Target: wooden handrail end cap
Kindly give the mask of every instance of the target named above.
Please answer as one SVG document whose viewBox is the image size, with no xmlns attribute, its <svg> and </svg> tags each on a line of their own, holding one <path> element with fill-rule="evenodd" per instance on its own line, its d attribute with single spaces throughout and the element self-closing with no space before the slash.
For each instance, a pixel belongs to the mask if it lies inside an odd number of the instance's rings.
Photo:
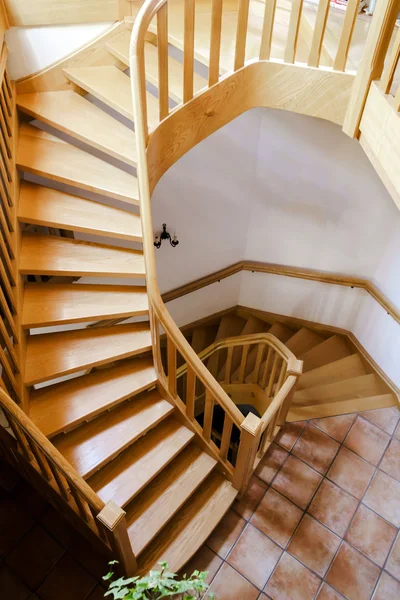
<svg viewBox="0 0 400 600">
<path fill-rule="evenodd" d="M 249 413 L 244 420 L 241 425 L 241 428 L 251 434 L 255 436 L 258 432 L 258 431 L 261 426 L 261 419 L 253 413 Z"/>
<path fill-rule="evenodd" d="M 125 518 L 126 512 L 116 504 L 112 501 L 109 501 L 97 516 L 97 519 L 110 530 L 113 531 L 117 528 L 118 524 Z"/>
</svg>

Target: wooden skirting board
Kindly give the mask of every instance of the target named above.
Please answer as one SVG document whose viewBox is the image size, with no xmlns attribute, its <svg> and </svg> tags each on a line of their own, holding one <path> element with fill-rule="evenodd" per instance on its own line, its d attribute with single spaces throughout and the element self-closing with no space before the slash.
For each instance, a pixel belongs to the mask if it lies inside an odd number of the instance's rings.
<svg viewBox="0 0 400 600">
<path fill-rule="evenodd" d="M 352 277 L 347 275 L 328 273 L 315 270 L 253 261 L 241 261 L 221 270 L 196 280 L 163 294 L 163 302 L 169 302 L 178 298 L 242 271 L 260 272 L 316 281 L 349 287 L 354 287 L 363 289 L 373 297 L 396 322 L 400 324 L 400 312 L 384 295 L 373 283 L 366 279 Z"/>
</svg>

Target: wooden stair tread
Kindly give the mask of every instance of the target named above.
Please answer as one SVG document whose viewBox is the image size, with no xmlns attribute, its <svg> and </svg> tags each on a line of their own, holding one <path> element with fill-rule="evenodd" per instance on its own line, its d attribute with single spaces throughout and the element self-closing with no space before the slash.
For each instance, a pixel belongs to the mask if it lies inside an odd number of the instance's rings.
<svg viewBox="0 0 400 600">
<path fill-rule="evenodd" d="M 97 66 L 93 67 L 74 67 L 63 70 L 64 75 L 71 81 L 86 91 L 94 96 L 108 106 L 128 119 L 133 121 L 133 109 L 131 85 L 129 76 L 114 66 Z M 155 127 L 159 123 L 158 114 L 158 102 L 156 98 L 147 92 L 147 99 L 148 121 L 151 127 Z"/>
<path fill-rule="evenodd" d="M 17 107 L 25 113 L 113 157 L 133 166 L 137 165 L 137 157 L 134 133 L 130 129 L 72 90 L 24 94 L 17 95 Z"/>
<path fill-rule="evenodd" d="M 147 351 L 151 349 L 151 337 L 148 323 L 140 323 L 136 324 L 128 324 L 111 327 L 84 329 L 29 336 L 27 343 L 24 381 L 27 386 L 52 379 L 91 367 L 100 365 Z"/>
<path fill-rule="evenodd" d="M 303 373 L 348 356 L 352 353 L 344 338 L 338 335 L 334 335 L 300 356 L 298 358 L 303 361 Z"/>
<path fill-rule="evenodd" d="M 248 335 L 267 332 L 270 327 L 268 323 L 251 315 L 247 320 L 240 335 Z M 240 348 L 236 348 L 233 353 L 232 360 L 232 371 L 231 380 L 233 381 L 237 378 L 239 374 L 242 351 Z M 257 345 L 251 348 L 247 358 L 246 374 L 253 371 L 255 365 L 257 352 Z M 220 381 L 225 377 L 225 364 L 218 375 Z"/>
<path fill-rule="evenodd" d="M 171 572 L 177 572 L 184 566 L 208 537 L 232 504 L 238 492 L 233 488 L 230 482 L 217 472 L 213 472 L 206 481 L 191 497 L 161 532 L 139 557 L 138 566 L 140 573 L 146 573 L 157 567 L 160 560 L 167 561 Z"/>
<path fill-rule="evenodd" d="M 128 317 L 148 314 L 148 298 L 145 286 L 122 286 L 87 284 L 77 284 L 26 283 L 24 292 L 22 316 L 22 327 L 27 328 L 32 328 L 88 321 Z"/>
<path fill-rule="evenodd" d="M 292 422 L 303 420 L 314 419 L 341 415 L 349 413 L 356 413 L 369 410 L 383 408 L 387 408 L 398 405 L 394 394 L 387 393 L 373 396 L 369 396 L 325 403 L 307 406 L 292 406 L 288 414 L 287 421 Z"/>
<path fill-rule="evenodd" d="M 348 379 L 320 385 L 297 391 L 295 393 L 293 400 L 293 404 L 300 405 L 305 405 L 322 404 L 328 401 L 337 401 L 384 394 L 388 389 L 386 384 L 376 375 L 373 373 L 359 376 Z"/>
<path fill-rule="evenodd" d="M 284 343 L 288 340 L 294 336 L 294 331 L 290 329 L 282 323 L 277 322 L 267 329 L 267 333 L 271 334 Z M 257 348 L 255 348 L 250 351 L 248 359 L 249 363 L 249 366 L 246 372 L 245 382 L 250 384 L 253 380 L 253 368 L 255 365 L 257 352 Z M 262 372 L 264 366 L 266 361 L 264 360 L 261 365 L 260 372 Z M 235 375 L 239 374 L 237 372 Z"/>
<path fill-rule="evenodd" d="M 169 97 L 173 100 L 178 103 L 182 102 L 183 94 L 183 65 L 177 60 L 169 56 L 168 61 Z M 145 58 L 146 80 L 158 88 L 158 48 L 149 42 L 145 42 Z M 110 41 L 107 45 L 109 52 L 124 64 L 129 67 L 129 49 L 131 32 L 126 30 L 118 39 Z M 193 81 L 194 87 L 195 94 L 207 85 L 207 81 L 195 72 Z"/>
<path fill-rule="evenodd" d="M 246 322 L 246 320 L 239 316 L 235 314 L 229 314 L 222 317 L 221 321 L 220 321 L 215 341 L 235 336 L 240 335 Z"/>
<path fill-rule="evenodd" d="M 192 444 L 161 472 L 142 493 L 133 500 L 127 508 L 127 518 L 128 533 L 134 554 L 138 557 L 145 548 L 195 491 L 211 472 L 216 464 L 215 460 L 196 446 Z"/>
<path fill-rule="evenodd" d="M 127 401 L 113 410 L 82 426 L 67 434 L 61 434 L 52 440 L 55 447 L 69 462 L 81 477 L 88 478 L 104 465 L 109 462 L 130 445 L 168 416 L 175 408 L 162 398 L 158 392 L 154 391 L 142 394 L 131 401 Z"/>
<path fill-rule="evenodd" d="M 23 181 L 21 185 L 18 210 L 18 221 L 27 223 L 94 234 L 109 237 L 142 242 L 142 232 L 140 216 L 126 211 L 50 188 Z"/>
<path fill-rule="evenodd" d="M 42 131 L 28 124 L 22 123 L 20 130 L 17 155 L 17 165 L 20 169 L 75 187 L 83 189 L 132 204 L 139 205 L 138 186 L 136 177 L 52 135 Z"/>
<path fill-rule="evenodd" d="M 189 429 L 174 419 L 170 417 L 142 438 L 135 443 L 134 447 L 123 453 L 115 460 L 99 471 L 90 479 L 89 484 L 106 504 L 111 499 L 121 507 L 125 506 L 154 479 L 190 442 L 195 435 Z"/>
<path fill-rule="evenodd" d="M 314 347 L 320 344 L 325 340 L 323 338 L 314 332 L 308 329 L 303 327 L 298 331 L 285 343 L 288 349 L 290 349 L 295 355 L 297 357 L 303 354 Z"/>
<path fill-rule="evenodd" d="M 363 362 L 357 353 L 332 362 L 302 374 L 298 381 L 297 390 L 303 389 L 342 380 L 348 379 L 366 374 Z"/>
<path fill-rule="evenodd" d="M 216 336 L 217 330 L 214 326 L 208 327 L 204 326 L 194 328 L 193 334 L 191 340 L 191 345 L 194 351 L 198 354 L 207 347 L 214 341 Z"/>
<path fill-rule="evenodd" d="M 139 393 L 157 382 L 157 377 L 151 357 L 124 361 L 115 366 L 105 369 L 97 370 L 87 375 L 36 390 L 31 391 L 29 417 L 42 432 L 46 436 L 50 437 L 69 430 L 85 420 L 89 420 L 102 412 L 111 408 L 118 403 Z"/>
<path fill-rule="evenodd" d="M 143 278 L 145 274 L 144 256 L 141 251 L 103 245 L 67 238 L 50 235 L 25 234 L 22 237 L 19 269 L 21 274 L 53 275 L 68 276 L 88 276 L 93 275 L 109 277 Z"/>
</svg>

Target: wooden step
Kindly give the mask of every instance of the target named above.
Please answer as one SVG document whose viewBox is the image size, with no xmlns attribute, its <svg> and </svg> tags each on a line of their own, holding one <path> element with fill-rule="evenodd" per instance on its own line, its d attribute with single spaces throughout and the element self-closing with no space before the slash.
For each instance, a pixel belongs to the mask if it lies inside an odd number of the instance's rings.
<svg viewBox="0 0 400 600">
<path fill-rule="evenodd" d="M 71 81 L 84 90 L 89 93 L 126 118 L 133 121 L 133 110 L 132 95 L 130 77 L 116 67 L 112 66 L 98 66 L 94 67 L 76 67 L 63 70 L 64 75 Z M 158 102 L 155 96 L 147 92 L 147 104 L 148 120 L 150 127 L 154 128 L 159 123 L 158 112 Z"/>
<path fill-rule="evenodd" d="M 27 344 L 24 383 L 30 385 L 49 380 L 81 370 L 100 365 L 151 350 L 151 337 L 148 323 L 138 323 L 109 327 L 84 329 L 28 336 Z"/>
<path fill-rule="evenodd" d="M 388 388 L 378 376 L 374 374 L 369 374 L 331 383 L 320 385 L 297 391 L 294 396 L 293 404 L 304 406 L 319 404 L 336 401 L 379 395 L 386 393 Z"/>
<path fill-rule="evenodd" d="M 276 338 L 284 343 L 289 339 L 294 336 L 294 331 L 290 329 L 282 323 L 276 322 L 266 331 L 276 337 Z M 257 352 L 257 348 L 255 348 L 249 353 L 248 360 L 248 366 L 246 370 L 247 375 L 245 379 L 245 383 L 251 383 L 253 380 L 253 370 L 255 366 Z M 263 361 L 260 368 L 261 374 L 266 361 Z"/>
<path fill-rule="evenodd" d="M 340 359 L 350 356 L 351 352 L 347 343 L 343 337 L 336 335 L 334 335 L 300 356 L 298 358 L 303 361 L 303 373 L 317 368 Z"/>
<path fill-rule="evenodd" d="M 56 137 L 23 122 L 20 129 L 17 156 L 17 166 L 24 171 L 75 187 L 120 200 L 135 205 L 139 205 L 138 186 L 136 177 Z"/>
<path fill-rule="evenodd" d="M 82 426 L 67 434 L 61 434 L 51 440 L 54 445 L 69 462 L 81 477 L 88 478 L 104 465 L 111 461 L 120 453 L 173 412 L 174 407 L 162 398 L 156 390 L 144 394 L 124 403 L 113 410 Z"/>
<path fill-rule="evenodd" d="M 168 63 L 169 97 L 177 103 L 182 102 L 183 94 L 183 65 L 177 60 L 169 56 Z M 158 48 L 149 42 L 145 42 L 145 58 L 146 80 L 158 88 Z M 126 31 L 117 40 L 112 40 L 106 45 L 109 52 L 124 64 L 129 67 L 129 50 L 131 31 Z M 202 77 L 195 72 L 193 81 L 195 94 L 207 85 L 207 81 Z"/>
<path fill-rule="evenodd" d="M 266 333 L 270 327 L 268 323 L 253 316 L 250 316 L 247 320 L 240 335 L 249 335 L 257 333 Z M 242 354 L 242 348 L 236 348 L 233 353 L 232 360 L 232 373 L 231 380 L 233 381 L 238 378 L 240 365 Z M 250 350 L 247 359 L 247 366 L 246 371 L 251 372 L 254 368 L 257 352 L 257 346 L 253 346 Z M 223 379 L 225 375 L 225 364 L 219 375 L 219 380 Z"/>
<path fill-rule="evenodd" d="M 223 316 L 219 324 L 217 333 L 215 339 L 217 341 L 231 337 L 240 335 L 247 320 L 233 313 L 227 315 Z M 221 351 L 214 354 L 208 358 L 206 364 L 211 373 L 217 378 L 218 376 L 218 362 L 220 371 L 224 365 L 223 363 L 227 356 L 227 351 Z"/>
<path fill-rule="evenodd" d="M 139 557 L 138 565 L 139 573 L 146 573 L 159 567 L 158 563 L 162 560 L 168 563 L 170 571 L 177 572 L 186 564 L 208 537 L 232 504 L 238 492 L 233 488 L 230 482 L 217 472 L 213 472 L 206 481 L 193 495 L 178 512 L 175 516 Z"/>
<path fill-rule="evenodd" d="M 50 188 L 23 181 L 21 186 L 18 210 L 18 221 L 27 223 L 87 233 L 132 241 L 142 242 L 142 232 L 140 216 L 132 213 Z"/>
<path fill-rule="evenodd" d="M 145 274 L 144 256 L 142 252 L 118 247 L 109 246 L 73 239 L 60 237 L 51 235 L 23 234 L 21 248 L 19 269 L 21 274 L 64 276 L 97 276 L 130 278 L 134 277 L 143 278 Z"/>
<path fill-rule="evenodd" d="M 29 417 L 46 436 L 51 437 L 62 432 L 68 432 L 84 421 L 92 419 L 101 413 L 112 408 L 117 404 L 145 390 L 157 382 L 157 376 L 151 358 L 138 358 L 131 360 L 123 361 L 115 366 L 106 369 L 96 370 L 89 374 L 54 385 L 31 391 Z"/>
<path fill-rule="evenodd" d="M 31 328 L 107 319 L 123 318 L 148 314 L 148 298 L 145 286 L 121 286 L 86 284 L 77 284 L 26 283 L 24 292 L 22 318 L 22 327 Z"/>
<path fill-rule="evenodd" d="M 93 476 L 89 482 L 91 486 L 106 504 L 111 499 L 123 508 L 153 480 L 193 439 L 194 435 L 189 429 L 171 417 L 165 421 L 135 444 L 132 448 L 122 454 L 115 460 Z"/>
<path fill-rule="evenodd" d="M 136 166 L 137 162 L 136 146 L 134 133 L 130 129 L 72 90 L 68 91 L 55 91 L 17 95 L 17 106 L 23 112 L 88 145 L 130 165 Z"/>
<path fill-rule="evenodd" d="M 297 387 L 297 390 L 303 389 L 330 383 L 337 381 L 349 379 L 366 374 L 363 362 L 358 354 L 357 353 L 304 373 L 299 379 Z"/>
<path fill-rule="evenodd" d="M 351 413 L 356 413 L 368 410 L 398 406 L 395 395 L 388 393 L 369 397 L 353 398 L 346 400 L 306 406 L 292 406 L 288 414 L 287 421 L 292 422 L 304 420 L 335 416 Z"/>
<path fill-rule="evenodd" d="M 191 344 L 194 351 L 198 354 L 214 342 L 217 332 L 217 328 L 212 326 L 211 327 L 205 326 L 199 326 L 194 329 L 193 334 L 191 340 Z"/>
<path fill-rule="evenodd" d="M 131 502 L 127 508 L 127 518 L 128 533 L 134 554 L 138 557 L 152 540 L 190 497 L 209 475 L 216 464 L 215 460 L 196 446 L 192 444 L 161 472 L 144 491 Z"/>
<path fill-rule="evenodd" d="M 305 353 L 323 342 L 325 338 L 323 338 L 314 332 L 306 328 L 302 328 L 298 331 L 285 343 L 288 349 L 292 351 L 295 356 L 297 357 Z"/>
</svg>

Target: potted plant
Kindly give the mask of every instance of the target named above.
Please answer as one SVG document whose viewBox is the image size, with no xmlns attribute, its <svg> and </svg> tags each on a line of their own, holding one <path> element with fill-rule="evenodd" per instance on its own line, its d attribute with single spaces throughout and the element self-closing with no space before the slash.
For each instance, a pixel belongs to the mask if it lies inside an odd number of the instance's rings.
<svg viewBox="0 0 400 600">
<path fill-rule="evenodd" d="M 109 590 L 105 593 L 105 597 L 109 596 L 116 600 L 158 600 L 164 598 L 171 597 L 177 600 L 195 600 L 205 597 L 211 600 L 215 599 L 214 594 L 210 593 L 206 596 L 203 596 L 209 587 L 206 582 L 207 572 L 194 571 L 189 578 L 185 574 L 181 580 L 177 575 L 169 572 L 167 562 L 160 562 L 161 571 L 152 571 L 144 577 L 137 576 L 129 578 L 122 577 L 118 579 L 114 579 L 114 565 L 118 564 L 118 561 L 110 561 L 110 572 L 102 579 L 109 582 Z"/>
</svg>

